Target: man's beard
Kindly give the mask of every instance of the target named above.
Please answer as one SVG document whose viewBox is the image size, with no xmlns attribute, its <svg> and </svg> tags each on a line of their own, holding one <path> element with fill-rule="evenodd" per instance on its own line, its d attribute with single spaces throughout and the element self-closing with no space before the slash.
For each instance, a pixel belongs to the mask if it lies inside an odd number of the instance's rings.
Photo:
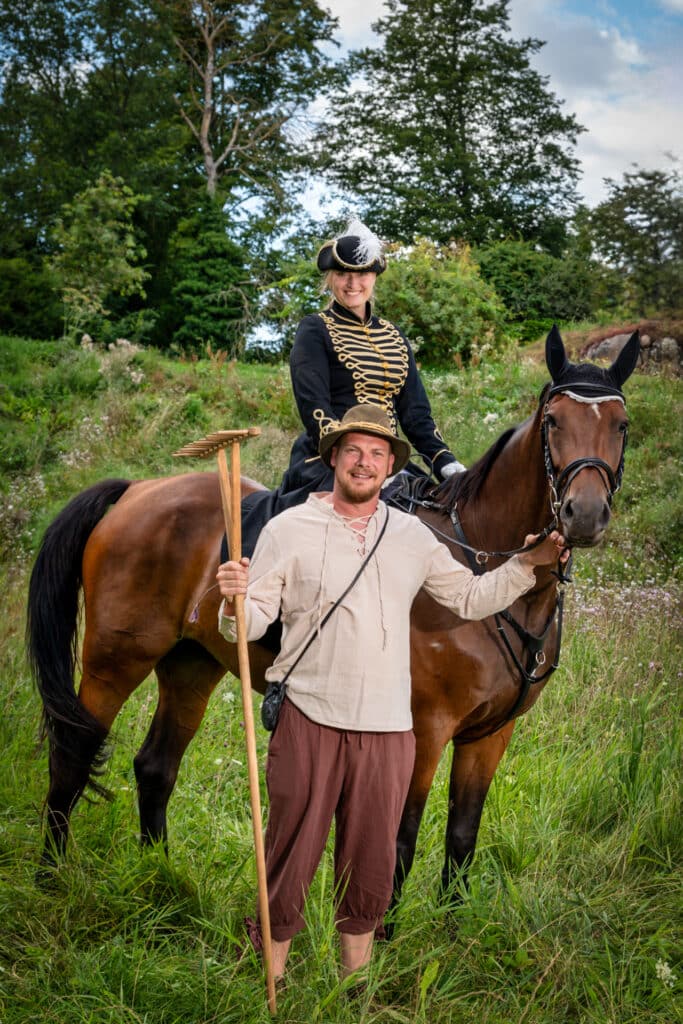
<svg viewBox="0 0 683 1024">
<path fill-rule="evenodd" d="M 370 500 L 378 494 L 378 476 L 361 480 L 355 480 L 356 487 L 352 488 L 347 485 L 346 481 L 339 481 L 339 486 L 340 496 L 350 504 L 363 504 Z"/>
</svg>

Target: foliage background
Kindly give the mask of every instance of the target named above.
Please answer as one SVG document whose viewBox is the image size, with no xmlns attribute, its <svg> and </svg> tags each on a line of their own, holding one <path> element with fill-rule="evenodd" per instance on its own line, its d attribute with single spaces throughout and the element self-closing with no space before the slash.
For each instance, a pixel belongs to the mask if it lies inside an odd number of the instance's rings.
<svg viewBox="0 0 683 1024">
<path fill-rule="evenodd" d="M 385 287 L 385 314 L 414 318 L 426 361 L 448 366 L 487 344 L 500 329 L 497 304 L 503 303 L 509 335 L 526 343 L 553 321 L 676 312 L 683 301 L 683 190 L 675 156 L 668 170 L 630 169 L 608 185 L 608 198 L 590 211 L 578 202 L 575 144 L 582 127 L 531 63 L 543 40 L 514 38 L 509 28 L 509 0 L 448 0 L 432 6 L 417 0 L 388 0 L 374 47 L 334 58 L 336 22 L 316 0 L 54 0 L 0 1 L 0 331 L 45 339 L 84 332 L 103 343 L 121 338 L 164 350 L 202 352 L 207 343 L 240 356 L 267 322 L 269 345 L 251 344 L 251 359 L 285 355 L 291 342 L 293 301 L 310 290 L 310 264 L 323 240 L 344 227 L 344 213 L 359 212 L 401 257 L 402 279 L 418 278 L 432 298 L 393 303 Z M 473 323 L 456 314 L 439 259 L 426 260 L 425 244 L 435 253 L 468 246 L 493 297 L 472 272 L 469 284 L 482 304 Z M 337 213 L 314 218 L 304 210 L 302 195 L 313 181 Z"/>
<path fill-rule="evenodd" d="M 115 801 L 77 806 L 68 860 L 48 880 L 37 877 L 48 758 L 37 738 L 39 709 L 23 650 L 26 586 L 42 530 L 71 496 L 102 476 L 154 476 L 178 471 L 170 452 L 215 428 L 260 423 L 263 437 L 246 451 L 245 472 L 271 486 L 278 482 L 299 424 L 283 359 L 301 315 L 320 306 L 314 256 L 321 242 L 344 228 L 344 217 L 315 222 L 301 208 L 301 192 L 313 176 L 340 205 L 367 217 L 390 245 L 394 256 L 378 287 L 378 311 L 404 328 L 415 342 L 438 423 L 461 459 L 470 464 L 503 429 L 530 414 L 545 377 L 537 338 L 551 322 L 586 317 L 606 331 L 628 319 L 657 315 L 672 325 L 683 301 L 683 190 L 676 160 L 668 172 L 629 169 L 594 210 L 577 204 L 574 143 L 581 126 L 528 63 L 542 42 L 511 38 L 507 0 L 388 1 L 377 47 L 336 61 L 330 55 L 336 23 L 316 0 L 0 0 L 0 332 L 0 567 L 4 710 L 0 723 L 0 1018 L 4 1024 L 221 1024 L 268 1020 L 259 963 L 241 954 L 244 915 L 253 911 L 255 883 L 238 687 L 229 676 L 217 687 L 200 734 L 185 756 L 170 808 L 170 859 L 159 849 L 139 852 L 132 759 L 149 725 L 156 696 L 152 679 L 137 691 L 116 721 L 108 777 Z M 367 1000 L 351 1000 L 338 980 L 327 856 L 314 886 L 278 1016 L 284 1021 L 527 1024 L 669 1024 L 680 1017 L 681 975 L 681 517 L 680 382 L 639 372 L 628 384 L 631 437 L 624 482 L 605 546 L 577 558 L 562 664 L 535 710 L 519 723 L 486 805 L 469 892 L 452 918 L 436 901 L 447 797 L 447 757 L 438 770 L 392 943 L 376 950 Z M 564 336 L 575 355 L 589 335 L 579 327 Z"/>
</svg>

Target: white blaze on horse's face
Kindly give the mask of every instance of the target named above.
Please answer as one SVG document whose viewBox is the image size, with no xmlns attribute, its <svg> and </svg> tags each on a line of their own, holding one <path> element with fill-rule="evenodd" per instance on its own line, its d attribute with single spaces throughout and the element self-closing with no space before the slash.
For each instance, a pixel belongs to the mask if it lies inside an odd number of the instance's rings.
<svg viewBox="0 0 683 1024">
<path fill-rule="evenodd" d="M 628 421 L 623 400 L 613 395 L 587 399 L 574 394 L 560 393 L 551 398 L 546 409 L 547 436 L 550 454 L 556 477 L 563 484 L 558 488 L 560 503 L 558 514 L 561 529 L 568 543 L 573 546 L 592 546 L 602 539 L 610 519 L 613 484 L 606 469 L 599 465 L 580 465 L 585 460 L 597 460 L 611 468 L 613 479 L 617 476 L 623 453 Z M 563 470 L 576 465 L 566 478 L 562 478 Z"/>
</svg>

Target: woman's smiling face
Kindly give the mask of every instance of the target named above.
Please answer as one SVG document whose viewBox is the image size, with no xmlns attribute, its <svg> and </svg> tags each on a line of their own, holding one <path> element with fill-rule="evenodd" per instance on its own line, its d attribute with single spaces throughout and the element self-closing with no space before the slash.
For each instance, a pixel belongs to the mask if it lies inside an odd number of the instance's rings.
<svg viewBox="0 0 683 1024">
<path fill-rule="evenodd" d="M 374 271 L 338 271 L 334 270 L 330 275 L 330 286 L 334 297 L 339 303 L 362 319 L 365 319 L 366 303 L 371 300 L 377 275 Z"/>
</svg>

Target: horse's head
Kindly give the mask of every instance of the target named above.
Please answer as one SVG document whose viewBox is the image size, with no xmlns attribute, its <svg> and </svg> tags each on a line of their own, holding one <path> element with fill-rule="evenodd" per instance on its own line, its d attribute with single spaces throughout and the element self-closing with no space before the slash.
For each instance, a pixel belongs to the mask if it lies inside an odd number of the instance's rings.
<svg viewBox="0 0 683 1024">
<path fill-rule="evenodd" d="M 632 335 L 608 370 L 590 364 L 573 364 L 568 360 L 559 331 L 554 326 L 546 341 L 546 361 L 552 380 L 545 397 L 542 428 L 545 461 L 556 515 L 563 535 L 571 546 L 593 546 L 602 539 L 610 518 L 612 496 L 620 486 L 628 424 L 622 386 L 636 366 L 640 347 L 638 331 Z"/>
</svg>

